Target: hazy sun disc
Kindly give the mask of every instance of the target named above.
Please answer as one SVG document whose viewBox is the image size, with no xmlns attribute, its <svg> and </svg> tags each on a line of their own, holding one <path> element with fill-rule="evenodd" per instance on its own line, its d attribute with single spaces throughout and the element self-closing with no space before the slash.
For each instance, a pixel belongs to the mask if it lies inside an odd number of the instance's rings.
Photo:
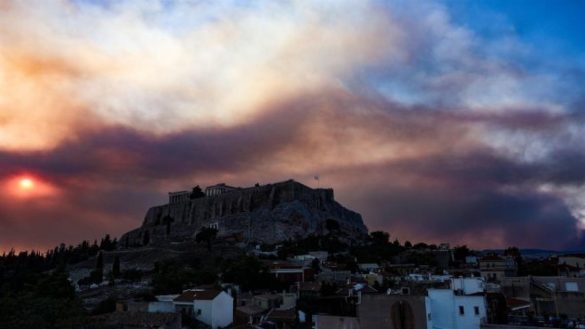
<svg viewBox="0 0 585 329">
<path fill-rule="evenodd" d="M 0 180 L 0 194 L 5 195 L 19 199 L 40 198 L 44 198 L 57 196 L 60 191 L 58 188 L 49 181 L 45 180 L 41 176 L 29 174 L 23 174 L 19 175 L 15 175 L 5 180 Z"/>
<path fill-rule="evenodd" d="M 35 184 L 34 183 L 32 179 L 28 178 L 23 178 L 19 180 L 19 187 L 24 190 L 29 190 L 33 188 Z"/>
</svg>

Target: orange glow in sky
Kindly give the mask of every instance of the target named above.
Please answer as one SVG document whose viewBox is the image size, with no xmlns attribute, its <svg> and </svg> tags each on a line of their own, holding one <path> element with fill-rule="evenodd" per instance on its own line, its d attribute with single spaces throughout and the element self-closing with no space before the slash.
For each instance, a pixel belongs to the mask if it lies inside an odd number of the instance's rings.
<svg viewBox="0 0 585 329">
<path fill-rule="evenodd" d="M 33 189 L 35 185 L 34 181 L 30 178 L 26 177 L 22 178 L 21 178 L 18 183 L 20 188 L 24 190 L 28 190 Z"/>
<path fill-rule="evenodd" d="M 37 177 L 26 174 L 24 175 L 18 175 L 8 179 L 3 182 L 0 182 L 0 190 L 3 190 L 5 194 L 18 198 L 45 197 L 55 196 L 58 190 L 53 184 L 38 177 Z"/>
</svg>

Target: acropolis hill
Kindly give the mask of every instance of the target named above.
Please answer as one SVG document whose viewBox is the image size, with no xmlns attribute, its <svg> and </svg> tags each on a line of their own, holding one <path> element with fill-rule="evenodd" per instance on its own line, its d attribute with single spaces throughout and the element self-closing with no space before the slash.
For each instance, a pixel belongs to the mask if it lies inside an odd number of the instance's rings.
<svg viewBox="0 0 585 329">
<path fill-rule="evenodd" d="M 313 189 L 293 180 L 244 188 L 238 188 L 220 184 L 206 188 L 204 196 L 195 197 L 188 191 L 169 193 L 169 203 L 151 208 L 147 211 L 142 226 L 123 235 L 120 240 L 122 248 L 192 240 L 202 227 L 217 228 L 219 237 L 228 237 L 244 242 L 276 243 L 283 240 L 306 237 L 311 234 L 320 235 L 327 234 L 331 229 L 340 239 L 359 240 L 367 235 L 367 229 L 362 220 L 361 215 L 344 207 L 334 200 L 333 189 Z"/>
</svg>

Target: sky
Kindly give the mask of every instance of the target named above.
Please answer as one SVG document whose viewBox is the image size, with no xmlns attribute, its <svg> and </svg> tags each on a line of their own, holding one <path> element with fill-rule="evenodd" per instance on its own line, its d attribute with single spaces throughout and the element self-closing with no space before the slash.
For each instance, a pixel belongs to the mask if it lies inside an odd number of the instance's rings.
<svg viewBox="0 0 585 329">
<path fill-rule="evenodd" d="M 387 230 L 393 239 L 465 245 L 475 248 L 507 248 L 585 249 L 585 38 L 585 0 L 395 1 L 370 0 L 260 1 L 131 0 L 109 1 L 68 0 L 0 0 L 0 213 L 0 250 L 48 249 L 62 242 L 74 244 L 109 234 L 117 236 L 140 225 L 148 207 L 166 203 L 167 192 L 224 182 L 237 187 L 295 179 L 310 186 L 334 187 L 337 201 L 361 214 L 369 230 Z"/>
</svg>

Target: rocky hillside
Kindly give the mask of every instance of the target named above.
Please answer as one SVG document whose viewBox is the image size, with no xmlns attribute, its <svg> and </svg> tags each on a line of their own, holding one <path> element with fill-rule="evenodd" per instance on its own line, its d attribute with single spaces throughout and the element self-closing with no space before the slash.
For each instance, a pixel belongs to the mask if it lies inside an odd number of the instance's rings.
<svg viewBox="0 0 585 329">
<path fill-rule="evenodd" d="M 125 248 L 191 240 L 202 227 L 213 227 L 218 229 L 218 235 L 244 242 L 254 242 L 275 243 L 284 240 L 305 237 L 310 234 L 326 234 L 332 231 L 341 238 L 349 240 L 361 240 L 367 233 L 367 229 L 362 220 L 361 215 L 344 207 L 335 201 L 332 189 L 313 189 L 290 179 L 289 181 L 247 188 L 234 188 L 215 195 L 189 199 L 184 193 L 181 197 L 171 197 L 171 203 L 150 208 L 147 212 L 142 226 L 123 235 L 120 240 L 121 246 Z"/>
</svg>

